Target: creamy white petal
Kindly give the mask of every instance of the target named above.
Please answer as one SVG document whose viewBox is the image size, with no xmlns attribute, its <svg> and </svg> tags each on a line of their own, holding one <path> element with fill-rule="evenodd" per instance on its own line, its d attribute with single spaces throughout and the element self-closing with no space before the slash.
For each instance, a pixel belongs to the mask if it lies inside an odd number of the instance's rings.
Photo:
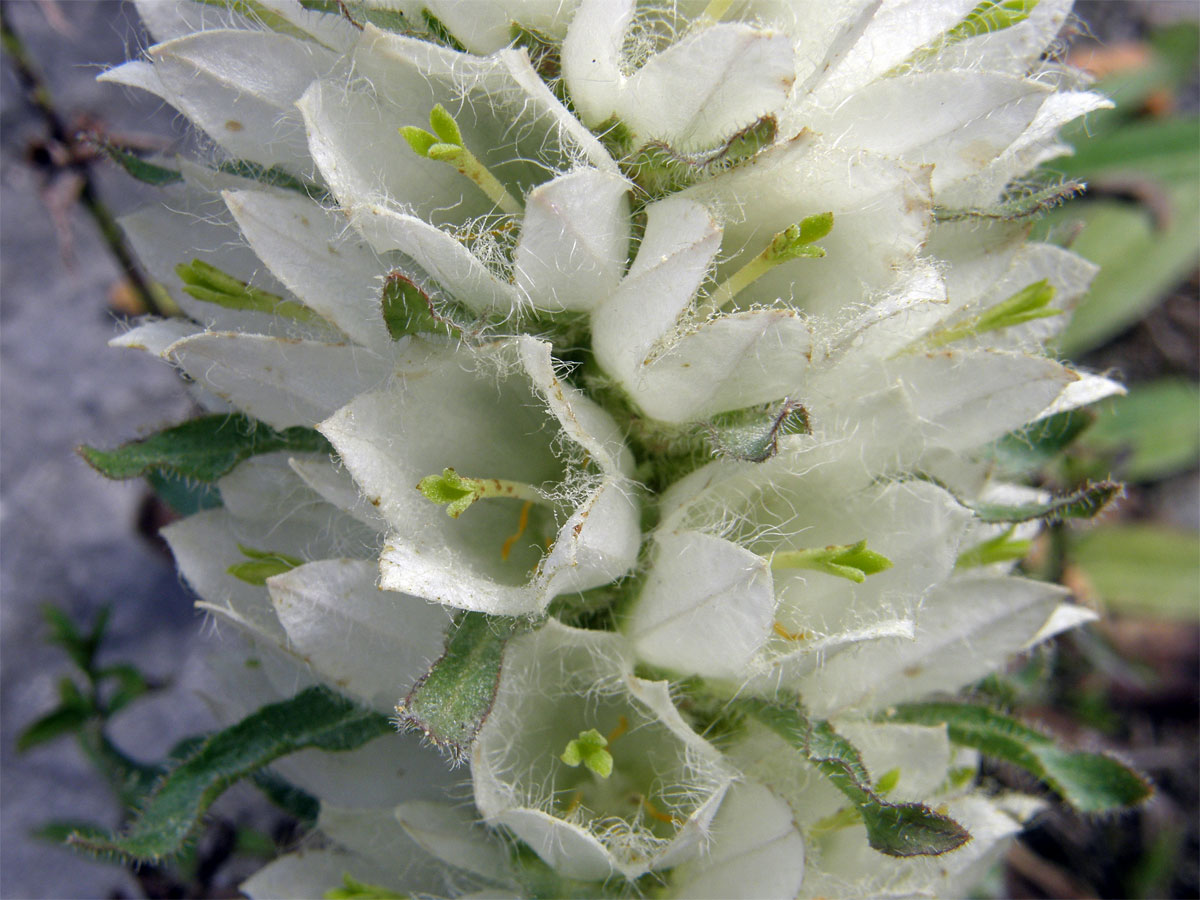
<svg viewBox="0 0 1200 900">
<path fill-rule="evenodd" d="M 754 782 L 741 782 L 730 788 L 713 822 L 709 846 L 701 860 L 685 864 L 674 870 L 665 896 L 717 900 L 739 896 L 783 900 L 795 897 L 803 880 L 805 867 L 805 846 L 789 807 L 764 786 Z"/>
<path fill-rule="evenodd" d="M 831 108 L 807 108 L 802 113 L 807 127 L 824 134 L 838 148 L 861 148 L 917 165 L 933 165 L 932 188 L 936 195 L 946 186 L 980 171 L 1024 133 L 1052 89 L 1035 81 L 987 72 L 956 70 L 913 74 L 872 83 Z"/>
<path fill-rule="evenodd" d="M 154 355 L 161 355 L 172 343 L 203 331 L 203 327 L 187 319 L 181 318 L 142 320 L 137 326 L 109 341 L 109 346 L 142 350 Z"/>
<path fill-rule="evenodd" d="M 953 691 L 991 672 L 1018 651 L 1039 631 L 1066 593 L 1058 586 L 1011 577 L 956 578 L 934 592 L 921 610 L 915 640 L 894 642 L 889 646 L 879 644 L 840 655 L 801 680 L 801 692 L 814 715 L 826 715 L 853 706 L 868 712 L 894 704 L 917 700 L 939 691 Z"/>
<path fill-rule="evenodd" d="M 167 349 L 168 357 L 218 397 L 230 400 L 251 416 L 277 428 L 317 424 L 356 395 L 385 382 L 394 370 L 390 362 L 367 350 L 350 344 L 336 344 L 226 332 L 209 332 L 180 340 Z"/>
<path fill-rule="evenodd" d="M 259 191 L 227 191 L 222 195 L 239 228 L 260 260 L 298 299 L 353 340 L 379 353 L 387 353 L 391 343 L 381 312 L 382 280 L 388 265 L 347 231 L 346 219 L 299 195 Z"/>
<path fill-rule="evenodd" d="M 635 136 L 635 145 L 653 140 L 666 142 L 675 152 L 686 153 L 716 147 L 739 130 L 782 107 L 791 89 L 795 73 L 791 40 L 781 32 L 761 31 L 742 24 L 726 23 L 694 31 L 651 58 L 621 85 L 614 112 Z"/>
<path fill-rule="evenodd" d="M 429 277 L 435 285 L 456 301 L 478 313 L 498 313 L 504 315 L 517 311 L 523 298 L 509 282 L 499 277 L 461 243 L 449 234 L 420 218 L 377 205 L 358 207 L 351 220 L 377 252 L 400 251 L 415 262 Z"/>
<path fill-rule="evenodd" d="M 766 644 L 775 618 L 776 603 L 771 575 L 765 559 L 727 540 L 695 531 L 662 535 L 656 539 L 654 563 L 624 628 L 640 658 L 654 665 L 682 673 L 737 680 L 756 668 L 755 660 Z"/>
<path fill-rule="evenodd" d="M 293 106 L 311 83 L 332 68 L 336 58 L 330 52 L 314 44 L 276 33 L 211 29 L 154 46 L 149 51 L 165 100 L 178 108 L 233 157 L 270 165 L 281 165 L 293 175 L 306 175 L 311 165 L 300 119 Z"/>
<path fill-rule="evenodd" d="M 620 177 L 595 169 L 582 169 L 541 185 L 529 193 L 513 264 L 514 286 L 539 309 L 587 311 L 614 292 L 624 271 L 630 238 L 630 214 L 628 194 L 632 186 Z"/>
<path fill-rule="evenodd" d="M 303 656 L 323 678 L 382 712 L 391 713 L 397 703 L 443 652 L 445 633 L 451 621 L 444 607 L 375 587 L 379 568 L 372 560 L 332 559 L 308 563 L 267 580 L 272 604 L 294 650 Z"/>
<path fill-rule="evenodd" d="M 426 852 L 454 868 L 475 874 L 494 883 L 506 883 L 510 879 L 508 861 L 503 844 L 491 834 L 461 805 L 431 801 L 410 801 L 397 806 L 393 812 L 394 817 L 410 838 Z"/>
<path fill-rule="evenodd" d="M 639 370 L 656 343 L 668 335 L 690 303 L 720 245 L 721 231 L 710 213 L 699 203 L 670 197 L 647 207 L 647 225 L 637 256 L 617 291 L 594 309 L 592 317 L 593 347 L 598 361 L 607 372 L 625 384 L 637 384 Z"/>
<path fill-rule="evenodd" d="M 562 58 L 563 76 L 574 104 L 584 124 L 594 129 L 614 114 L 624 77 L 621 71 L 622 44 L 626 29 L 634 17 L 634 0 L 582 0 L 563 43 Z"/>
</svg>

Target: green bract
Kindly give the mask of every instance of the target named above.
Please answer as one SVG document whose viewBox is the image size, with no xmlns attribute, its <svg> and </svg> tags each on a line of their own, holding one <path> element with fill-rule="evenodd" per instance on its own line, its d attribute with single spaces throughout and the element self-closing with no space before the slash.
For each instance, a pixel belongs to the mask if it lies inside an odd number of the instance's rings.
<svg viewBox="0 0 1200 900">
<path fill-rule="evenodd" d="M 82 451 L 105 474 L 170 476 L 216 483 L 221 501 L 164 531 L 203 609 L 234 625 L 248 640 L 219 665 L 221 713 L 233 724 L 173 771 L 123 837 L 88 836 L 87 845 L 144 859 L 173 852 L 220 789 L 264 763 L 320 801 L 321 843 L 273 861 L 242 886 L 250 896 L 900 896 L 963 892 L 1038 807 L 1030 797 L 990 794 L 973 782 L 980 751 L 1014 761 L 1087 810 L 1140 801 L 1146 786 L 1113 760 L 1057 750 L 1046 737 L 989 711 L 929 702 L 1001 668 L 1013 655 L 1092 617 L 1057 588 L 1013 575 L 1043 519 L 1094 516 L 1120 489 L 1107 481 L 1058 498 L 1013 483 L 1046 421 L 1122 389 L 1044 354 L 1095 271 L 1068 251 L 1027 241 L 1021 220 L 1073 190 L 1051 185 L 1030 205 L 1011 187 L 1039 163 L 1063 153 L 1058 127 L 1108 102 L 1044 53 L 1069 14 L 1066 0 L 912 0 L 679 4 L 638 0 L 250 0 L 138 4 L 155 45 L 102 80 L 150 90 L 181 111 L 212 145 L 204 160 L 124 167 L 160 186 L 164 200 L 123 221 L 148 270 L 186 316 L 143 323 L 114 343 L 158 354 L 187 373 L 208 416 L 111 452 Z M 301 721 L 309 712 L 332 723 L 318 735 Z M 402 731 L 377 737 L 384 714 Z"/>
</svg>

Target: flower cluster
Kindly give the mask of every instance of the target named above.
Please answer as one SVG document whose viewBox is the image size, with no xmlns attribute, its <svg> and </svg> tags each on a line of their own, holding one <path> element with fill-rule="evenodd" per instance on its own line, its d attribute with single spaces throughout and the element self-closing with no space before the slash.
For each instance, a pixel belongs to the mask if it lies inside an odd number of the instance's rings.
<svg viewBox="0 0 1200 900">
<path fill-rule="evenodd" d="M 219 480 L 221 503 L 164 531 L 201 607 L 245 633 L 249 665 L 220 664 L 230 719 L 319 683 L 400 720 L 407 730 L 337 754 L 313 748 L 279 762 L 278 771 L 319 798 L 324 839 L 270 864 L 244 886 L 251 897 L 645 893 L 667 896 L 899 896 L 964 890 L 1037 807 L 1029 797 L 987 794 L 973 784 L 979 752 L 921 703 L 972 684 L 1027 648 L 1090 617 L 1054 587 L 1013 575 L 1041 515 L 1067 504 L 998 479 L 986 447 L 1013 430 L 1120 390 L 1044 355 L 1094 271 L 1066 250 L 1026 240 L 1026 219 L 1061 196 L 1021 181 L 1035 166 L 1065 152 L 1057 128 L 1106 103 L 1048 53 L 1069 12 L 1065 0 L 842 0 L 835 2 L 600 0 L 144 2 L 138 5 L 155 45 L 101 79 L 152 91 L 199 130 L 200 154 L 152 165 L 168 196 L 122 223 L 145 264 L 185 315 L 143 323 L 115 342 L 160 355 L 184 372 L 206 411 L 249 416 L 274 434 L 318 432 L 307 447 L 253 455 Z M 473 808 L 465 800 L 444 755 L 469 762 Z"/>
</svg>

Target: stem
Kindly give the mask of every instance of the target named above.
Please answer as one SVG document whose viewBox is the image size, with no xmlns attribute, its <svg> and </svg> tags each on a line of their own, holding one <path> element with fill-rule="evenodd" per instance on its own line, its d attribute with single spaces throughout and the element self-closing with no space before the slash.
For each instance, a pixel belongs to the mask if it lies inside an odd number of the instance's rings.
<svg viewBox="0 0 1200 900">
<path fill-rule="evenodd" d="M 500 181 L 466 148 L 462 149 L 455 163 L 457 170 L 471 180 L 503 211 L 512 215 L 522 215 L 524 206 L 509 193 Z"/>
<path fill-rule="evenodd" d="M 134 259 L 114 218 L 100 199 L 87 162 L 76 152 L 77 143 L 68 131 L 55 105 L 48 87 L 39 75 L 25 46 L 12 26 L 7 3 L 0 3 L 0 44 L 8 55 L 14 71 L 28 98 L 43 120 L 52 139 L 67 149 L 69 162 L 64 166 L 81 177 L 80 201 L 98 229 L 101 237 L 118 264 L 122 274 L 144 308 L 155 315 L 166 316 L 172 313 L 162 308 Z"/>
<path fill-rule="evenodd" d="M 723 310 L 733 302 L 736 295 L 775 266 L 776 262 L 770 259 L 769 251 L 764 251 L 744 265 L 718 286 L 698 309 L 699 314 L 704 317 Z"/>
</svg>

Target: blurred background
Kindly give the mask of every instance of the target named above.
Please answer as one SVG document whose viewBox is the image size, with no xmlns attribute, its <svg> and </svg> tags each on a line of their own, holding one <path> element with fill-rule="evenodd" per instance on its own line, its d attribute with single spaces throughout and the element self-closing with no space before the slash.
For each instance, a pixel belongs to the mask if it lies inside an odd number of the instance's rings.
<svg viewBox="0 0 1200 900">
<path fill-rule="evenodd" d="M 213 627 L 196 614 L 155 531 L 197 500 L 171 485 L 105 481 L 73 453 L 81 442 L 107 448 L 182 420 L 193 410 L 172 370 L 140 353 L 107 349 L 106 340 L 154 303 L 112 220 L 153 197 L 153 189 L 130 178 L 102 152 L 105 144 L 143 153 L 178 149 L 188 141 L 180 118 L 153 98 L 93 82 L 99 72 L 147 46 L 132 7 L 114 0 L 0 0 L 4 26 L 0 93 L 0 897 L 235 897 L 237 881 L 297 835 L 296 824 L 245 785 L 223 796 L 195 850 L 171 868 L 130 871 L 61 849 L 57 840 L 75 825 L 115 827 L 124 815 L 123 753 L 139 761 L 162 760 L 176 742 L 213 724 L 195 690 Z M 1110 475 L 1127 483 L 1126 498 L 1097 524 L 1047 529 L 1026 565 L 1030 572 L 1065 584 L 1104 618 L 977 687 L 1074 748 L 1112 751 L 1151 776 L 1159 791 L 1145 807 L 1116 818 L 1085 818 L 1054 802 L 980 886 L 980 898 L 1144 898 L 1200 896 L 1200 750 L 1200 471 L 1200 274 L 1200 39 L 1198 2 L 1084 0 L 1062 38 L 1067 60 L 1091 72 L 1118 107 L 1090 116 L 1064 136 L 1078 152 L 1049 166 L 1057 176 L 1088 183 L 1087 192 L 1038 221 L 1034 235 L 1073 249 L 1104 267 L 1058 348 L 1063 357 L 1122 379 L 1129 395 L 1050 422 L 1037 439 L 998 444 L 997 463 L 1040 462 L 1042 483 L 1059 489 Z M 997 785 L 1042 792 L 1016 769 L 990 764 L 983 777 Z"/>
</svg>

